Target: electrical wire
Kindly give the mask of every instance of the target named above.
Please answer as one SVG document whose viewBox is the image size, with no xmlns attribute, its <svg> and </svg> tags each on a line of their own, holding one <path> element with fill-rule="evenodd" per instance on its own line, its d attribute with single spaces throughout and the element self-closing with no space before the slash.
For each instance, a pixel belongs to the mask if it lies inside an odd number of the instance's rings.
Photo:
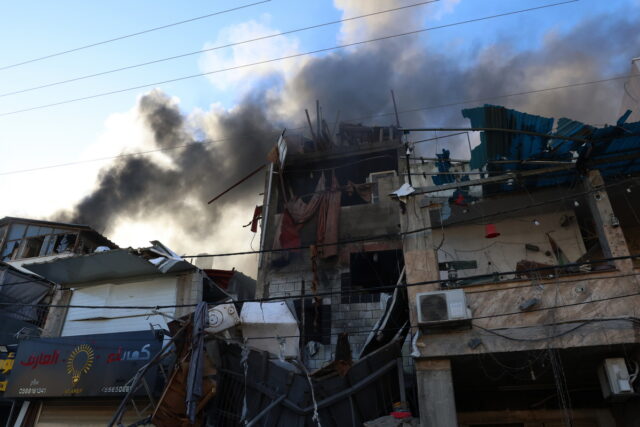
<svg viewBox="0 0 640 427">
<path fill-rule="evenodd" d="M 387 239 L 397 239 L 404 236 L 440 228 L 437 226 L 430 226 L 396 233 L 389 233 L 359 238 L 341 240 L 333 243 L 320 243 L 313 245 L 302 245 L 297 247 L 270 249 L 262 249 L 255 251 L 246 251 L 227 253 L 211 254 L 189 255 L 182 255 L 186 258 L 219 257 L 249 255 L 260 253 L 270 253 L 294 251 L 304 249 L 308 249 L 312 246 L 320 247 L 327 246 L 332 246 L 350 243 L 356 243 Z M 621 185 L 628 185 L 629 181 L 636 182 L 635 178 L 629 179 L 605 185 L 596 189 L 589 190 L 571 195 L 532 204 L 520 206 L 505 210 L 483 215 L 484 218 L 494 218 L 503 215 L 552 204 L 573 200 L 577 197 L 599 192 L 603 189 Z M 449 227 L 462 224 L 472 223 L 477 220 L 472 218 L 447 223 L 444 227 Z"/>
<path fill-rule="evenodd" d="M 473 103 L 538 93 L 574 87 L 601 83 L 640 75 L 636 75 L 632 74 L 605 79 L 578 83 L 532 90 L 481 98 L 470 99 L 442 104 L 413 108 L 399 111 L 398 114 L 404 114 L 422 111 L 449 107 Z M 93 162 L 141 155 L 172 150 L 185 147 L 196 144 L 207 144 L 228 141 L 240 141 L 244 139 L 234 138 L 226 138 L 203 141 L 196 141 L 184 144 L 140 152 L 120 154 L 120 155 L 77 161 L 26 169 L 0 172 L 0 176 L 22 173 L 54 168 L 64 167 Z M 382 113 L 374 115 L 356 117 L 344 120 L 347 121 L 358 121 L 386 117 L 396 114 L 392 112 L 390 113 Z M 288 129 L 290 131 L 294 131 L 306 129 L 306 125 Z M 434 140 L 432 138 L 415 141 L 411 143 L 418 143 Z M 273 135 L 278 136 L 282 131 L 274 131 Z M 410 158 L 414 160 L 420 160 L 423 158 Z M 449 134 L 442 137 L 450 136 Z"/>
<path fill-rule="evenodd" d="M 257 2 L 244 5 L 233 8 L 211 13 L 204 15 L 148 29 L 125 35 L 116 37 L 98 42 L 93 43 L 43 56 L 4 66 L 0 66 L 0 71 L 43 60 L 94 47 L 133 37 L 168 28 L 219 15 L 239 10 L 261 4 L 270 2 L 272 0 L 264 0 Z"/>
<path fill-rule="evenodd" d="M 59 305 L 19 303 L 0 302 L 0 306 L 50 307 L 59 308 L 112 309 L 123 309 L 156 310 L 172 308 L 194 307 L 198 304 L 158 305 L 153 306 L 89 305 L 75 305 L 65 304 Z M 360 293 L 370 293 L 373 291 L 378 291 L 400 289 L 429 284 L 443 284 L 450 281 L 438 279 L 438 280 L 423 281 L 411 283 L 400 284 L 396 284 L 365 289 L 353 289 L 336 291 L 318 292 L 308 296 L 312 297 L 322 297 L 334 295 L 340 295 Z M 640 292 L 636 292 L 598 299 L 534 309 L 531 309 L 525 312 L 521 311 L 508 312 L 482 316 L 473 317 L 472 320 L 479 320 L 500 317 L 515 315 L 520 315 L 533 312 L 551 310 L 557 308 L 564 308 L 619 299 L 634 296 L 640 295 Z M 288 296 L 279 296 L 249 299 L 238 301 L 239 303 L 252 302 L 262 302 L 279 301 L 291 299 L 300 299 L 300 295 L 290 295 Z M 616 257 L 608 258 L 608 260 L 633 259 L 640 258 L 640 254 L 623 257 Z M 615 276 L 610 276 L 606 278 L 640 276 L 640 273 L 634 273 Z M 585 277 L 581 280 L 586 282 L 603 279 L 600 277 Z M 506 275 L 511 273 L 501 272 L 496 275 Z M 598 260 L 591 263 L 602 262 L 604 260 Z M 564 267 L 566 266 L 555 266 L 555 268 Z M 540 269 L 531 269 L 532 272 Z"/>
<path fill-rule="evenodd" d="M 411 8 L 437 2 L 441 0 L 430 0 L 421 2 L 366 14 L 323 23 L 258 37 L 222 45 L 154 60 L 109 70 L 81 76 L 64 80 L 4 93 L 0 93 L 0 97 L 4 97 L 23 93 L 73 82 L 127 70 L 168 61 L 222 49 L 245 44 L 266 40 L 272 38 L 337 24 L 359 19 L 383 14 Z"/>
<path fill-rule="evenodd" d="M 324 48 L 284 56 L 225 68 L 211 71 L 164 80 L 106 92 L 40 105 L 32 107 L 0 113 L 1 117 L 78 102 L 82 101 L 151 87 L 215 74 L 230 71 L 267 64 L 274 62 L 342 49 L 349 47 L 356 46 L 418 34 L 428 31 L 466 24 L 543 9 L 547 8 L 554 7 L 576 2 L 581 0 L 567 0 L 562 2 L 554 3 L 541 6 L 472 19 L 434 27 L 428 27 L 417 30 L 385 36 Z"/>
</svg>

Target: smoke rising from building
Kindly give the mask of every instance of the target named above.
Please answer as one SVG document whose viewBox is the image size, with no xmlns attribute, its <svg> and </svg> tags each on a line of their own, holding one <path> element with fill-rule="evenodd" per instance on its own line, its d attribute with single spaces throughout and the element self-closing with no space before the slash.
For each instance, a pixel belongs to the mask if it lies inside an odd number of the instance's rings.
<svg viewBox="0 0 640 427">
<path fill-rule="evenodd" d="M 183 237 L 178 242 L 166 242 L 178 251 L 217 251 L 234 246 L 228 240 L 242 228 L 232 230 L 220 219 L 231 210 L 242 211 L 248 221 L 255 203 L 259 203 L 264 185 L 261 174 L 212 205 L 205 204 L 209 199 L 261 164 L 283 127 L 304 126 L 304 108 L 313 108 L 316 98 L 322 102 L 324 118 L 331 123 L 339 110 L 343 119 L 380 116 L 359 121 L 363 123 L 393 124 L 395 120 L 389 90 L 393 88 L 403 110 L 533 90 L 625 73 L 630 59 L 639 55 L 640 34 L 636 29 L 638 17 L 611 13 L 584 21 L 565 33 L 549 33 L 536 47 L 526 51 L 517 50 L 507 38 L 488 46 L 480 46 L 472 57 L 461 61 L 459 54 L 430 46 L 426 36 L 389 40 L 307 59 L 292 77 L 275 85 L 258 84 L 231 110 L 214 109 L 198 114 L 195 121 L 185 116 L 167 95 L 157 89 L 139 98 L 138 110 L 143 123 L 152 131 L 156 148 L 167 148 L 163 153 L 167 161 L 162 163 L 154 156 L 122 157 L 102 170 L 93 192 L 80 201 L 71 211 L 57 215 L 76 222 L 90 224 L 108 235 L 122 221 L 161 217 Z M 550 117 L 565 116 L 595 124 L 615 122 L 622 93 L 622 81 L 500 99 L 490 102 Z M 460 114 L 460 108 L 476 106 L 482 102 L 404 114 L 400 118 L 403 126 L 467 125 Z M 389 22 L 382 20 L 363 29 L 345 27 L 340 36 L 350 41 L 361 33 L 369 37 L 389 32 Z M 465 144 L 449 146 L 456 156 L 469 156 Z M 346 11 L 354 2 L 342 0 L 337 2 L 349 15 L 358 14 Z M 264 77 L 265 82 L 279 81 L 277 74 Z M 184 148 L 168 149 L 186 143 Z"/>
</svg>

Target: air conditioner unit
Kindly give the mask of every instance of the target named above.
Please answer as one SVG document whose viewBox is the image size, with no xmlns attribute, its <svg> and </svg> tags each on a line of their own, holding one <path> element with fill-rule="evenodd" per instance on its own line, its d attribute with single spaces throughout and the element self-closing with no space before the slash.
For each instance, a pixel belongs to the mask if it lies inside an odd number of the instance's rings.
<svg viewBox="0 0 640 427">
<path fill-rule="evenodd" d="M 379 179 L 389 177 L 393 177 L 397 176 L 396 171 L 394 170 L 390 170 L 386 171 L 383 171 L 370 173 L 366 181 L 369 183 L 377 184 Z M 372 189 L 371 203 L 377 203 L 379 199 L 379 192 L 378 187 L 376 184 Z"/>
<path fill-rule="evenodd" d="M 423 329 L 435 328 L 466 327 L 470 326 L 471 322 L 471 313 L 467 306 L 465 294 L 462 289 L 447 290 L 419 293 L 416 296 L 418 323 Z"/>
</svg>

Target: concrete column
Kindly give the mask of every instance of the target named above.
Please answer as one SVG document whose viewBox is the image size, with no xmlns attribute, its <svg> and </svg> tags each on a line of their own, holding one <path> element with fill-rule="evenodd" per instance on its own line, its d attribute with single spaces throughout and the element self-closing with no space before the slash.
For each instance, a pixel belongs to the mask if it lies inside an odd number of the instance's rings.
<svg viewBox="0 0 640 427">
<path fill-rule="evenodd" d="M 420 417 L 421 427 L 457 427 L 457 419 L 451 368 L 451 362 L 447 359 L 438 359 L 436 360 L 416 360 L 416 370 L 419 401 Z"/>
<path fill-rule="evenodd" d="M 63 290 L 57 289 L 52 299 L 51 305 L 56 306 L 64 306 L 62 307 L 50 307 L 48 313 L 47 318 L 43 327 L 42 336 L 45 337 L 58 337 L 62 332 L 68 310 L 66 306 L 70 304 L 72 295 L 72 291 L 68 290 Z"/>
<path fill-rule="evenodd" d="M 621 227 L 612 225 L 612 217 L 615 217 L 604 183 L 602 176 L 598 170 L 589 171 L 584 183 L 585 190 L 592 192 L 586 195 L 590 210 L 596 225 L 596 229 L 603 252 L 605 257 L 621 257 L 631 255 Z M 626 259 L 613 262 L 617 269 L 623 272 L 633 272 L 633 263 L 631 259 Z"/>
<path fill-rule="evenodd" d="M 421 427 L 452 427 L 457 426 L 457 420 L 450 361 L 446 359 L 431 360 L 415 358 Z M 437 255 L 434 248 L 431 230 L 425 230 L 420 232 L 408 234 L 403 237 L 403 249 L 407 284 L 438 280 L 439 274 Z M 403 232 L 427 228 L 431 226 L 429 210 L 421 208 L 418 197 L 414 196 L 407 199 L 405 212 L 401 214 L 401 224 Z M 440 288 L 438 283 L 434 283 L 407 287 L 411 322 L 411 326 L 417 326 L 416 293 L 436 290 Z M 419 348 L 425 345 L 423 337 L 417 344 Z"/>
<path fill-rule="evenodd" d="M 271 249 L 273 245 L 273 239 L 278 238 L 275 234 L 277 227 L 275 220 L 275 216 L 277 212 L 279 192 L 277 183 L 274 181 L 280 177 L 274 173 L 274 168 L 273 163 L 267 168 L 265 179 L 265 188 L 264 192 L 262 218 L 260 230 L 260 250 Z M 267 279 L 267 273 L 270 268 L 273 253 L 267 252 L 259 254 L 256 290 L 255 298 L 268 298 L 270 295 L 269 283 Z"/>
</svg>

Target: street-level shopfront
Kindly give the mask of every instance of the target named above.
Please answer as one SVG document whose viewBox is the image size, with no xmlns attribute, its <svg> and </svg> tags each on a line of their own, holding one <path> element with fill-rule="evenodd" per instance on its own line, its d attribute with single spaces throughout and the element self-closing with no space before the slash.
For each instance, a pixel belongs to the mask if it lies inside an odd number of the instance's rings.
<svg viewBox="0 0 640 427">
<path fill-rule="evenodd" d="M 122 399 L 130 389 L 130 381 L 139 369 L 154 357 L 162 346 L 162 335 L 149 330 L 145 331 L 64 337 L 31 339 L 20 343 L 6 387 L 5 397 L 19 401 L 18 421 L 27 420 L 39 426 L 97 425 L 102 426 L 107 424 Z M 145 377 L 146 387 L 141 388 L 137 393 L 140 410 L 148 403 L 148 392 L 158 395 L 158 370 L 150 370 Z M 130 413 L 134 422 L 140 418 L 133 409 Z"/>
</svg>

